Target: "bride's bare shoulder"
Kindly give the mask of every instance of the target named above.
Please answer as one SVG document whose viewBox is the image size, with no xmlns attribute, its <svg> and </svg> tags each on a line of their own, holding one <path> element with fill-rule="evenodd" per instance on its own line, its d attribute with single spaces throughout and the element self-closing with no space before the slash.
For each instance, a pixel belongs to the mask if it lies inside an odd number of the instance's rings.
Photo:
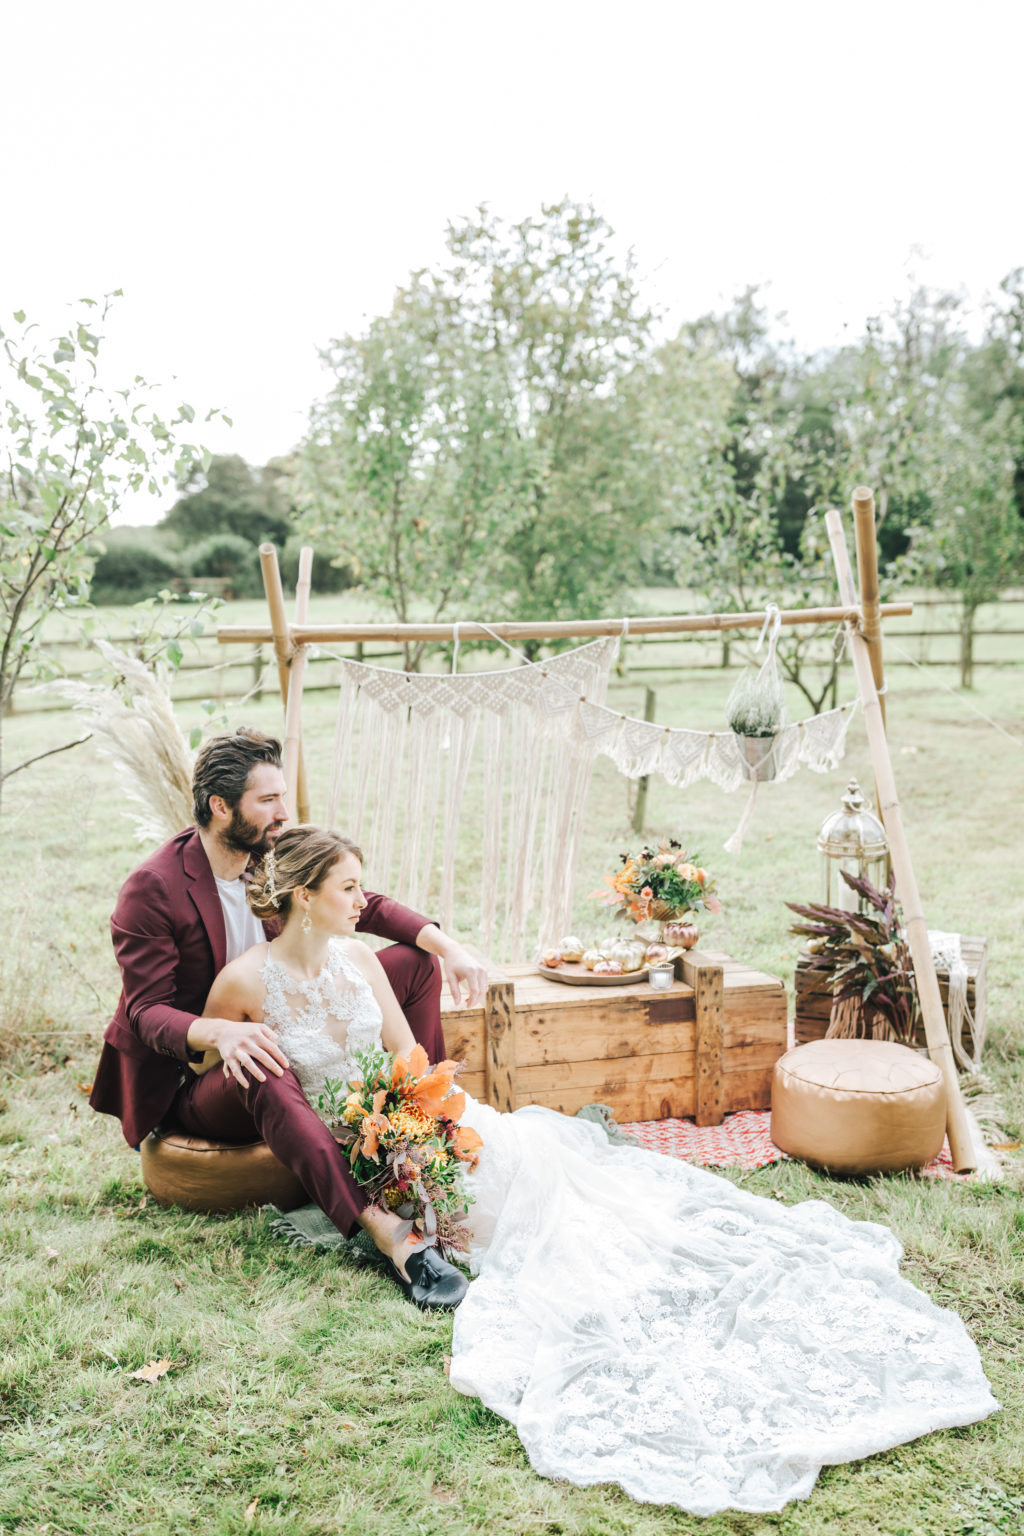
<svg viewBox="0 0 1024 1536">
<path fill-rule="evenodd" d="M 366 977 L 373 977 L 381 967 L 373 951 L 359 939 L 344 937 L 337 937 L 332 940 L 332 945 L 337 946 L 338 951 L 352 964 L 356 966 Z"/>
</svg>

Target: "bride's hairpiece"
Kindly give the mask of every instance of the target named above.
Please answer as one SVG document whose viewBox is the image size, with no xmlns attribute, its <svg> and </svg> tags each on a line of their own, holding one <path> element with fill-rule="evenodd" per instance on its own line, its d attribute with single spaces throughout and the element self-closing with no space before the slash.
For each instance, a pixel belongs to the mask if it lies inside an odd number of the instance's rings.
<svg viewBox="0 0 1024 1536">
<path fill-rule="evenodd" d="M 279 909 L 279 898 L 276 885 L 276 867 L 273 851 L 268 851 L 264 859 L 264 893 L 275 909 Z"/>
</svg>

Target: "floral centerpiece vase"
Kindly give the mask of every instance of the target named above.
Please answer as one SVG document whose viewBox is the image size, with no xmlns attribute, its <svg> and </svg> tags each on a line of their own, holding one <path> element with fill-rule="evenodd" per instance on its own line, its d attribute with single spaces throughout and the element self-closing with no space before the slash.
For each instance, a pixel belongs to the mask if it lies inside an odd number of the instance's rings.
<svg viewBox="0 0 1024 1536">
<path fill-rule="evenodd" d="M 607 889 L 591 893 L 607 905 L 617 908 L 620 916 L 637 924 L 658 922 L 660 939 L 670 950 L 689 949 L 698 943 L 699 933 L 695 919 L 700 911 L 719 912 L 721 904 L 715 892 L 715 883 L 706 870 L 672 838 L 655 850 L 645 846 L 636 854 L 622 854 L 622 869 L 606 878 Z"/>
</svg>

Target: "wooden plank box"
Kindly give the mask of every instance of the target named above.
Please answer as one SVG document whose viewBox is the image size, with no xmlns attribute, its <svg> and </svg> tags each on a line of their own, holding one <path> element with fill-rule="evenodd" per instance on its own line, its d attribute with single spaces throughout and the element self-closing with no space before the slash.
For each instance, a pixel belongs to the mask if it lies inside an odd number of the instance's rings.
<svg viewBox="0 0 1024 1536">
<path fill-rule="evenodd" d="M 817 974 L 809 970 L 810 958 L 805 949 L 798 959 L 795 974 L 795 1002 L 794 1037 L 797 1045 L 824 1037 L 829 1026 L 832 1004 L 832 993 Z M 967 997 L 968 1007 L 973 1016 L 978 1040 L 983 1042 L 986 1028 L 987 993 L 986 977 L 987 963 L 987 940 L 977 936 L 961 936 L 961 950 L 967 969 Z M 948 1004 L 949 980 L 948 971 L 941 967 L 936 970 L 944 1010 Z M 974 1047 L 966 1025 L 961 1035 L 964 1049 L 970 1055 Z M 923 1026 L 919 1024 L 914 1043 L 925 1046 Z"/>
<path fill-rule="evenodd" d="M 571 1115 L 588 1103 L 606 1103 L 620 1122 L 694 1116 L 700 1125 L 720 1124 L 725 1113 L 770 1106 L 773 1063 L 787 1050 L 787 1006 L 783 982 L 718 952 L 692 950 L 677 963 L 677 978 L 668 992 L 653 991 L 646 982 L 627 986 L 572 986 L 541 976 L 530 965 L 508 966 L 492 980 L 483 1008 L 468 1010 L 442 1005 L 448 1056 L 466 1063 L 460 1082 L 471 1093 L 505 1111 L 536 1103 Z"/>
</svg>

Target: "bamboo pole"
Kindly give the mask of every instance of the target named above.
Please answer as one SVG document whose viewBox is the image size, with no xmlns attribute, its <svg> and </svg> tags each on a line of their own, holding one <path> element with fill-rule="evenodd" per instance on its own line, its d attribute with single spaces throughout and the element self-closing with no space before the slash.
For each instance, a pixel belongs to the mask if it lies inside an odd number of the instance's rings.
<svg viewBox="0 0 1024 1536">
<path fill-rule="evenodd" d="M 870 489 L 860 486 L 855 489 L 852 497 L 860 595 L 861 629 L 871 662 L 873 678 L 878 695 L 882 722 L 886 723 L 885 681 L 882 642 L 881 607 L 879 600 L 879 588 L 874 496 Z"/>
<path fill-rule="evenodd" d="M 627 624 L 629 636 L 713 632 L 762 627 L 765 617 L 764 610 L 758 612 L 702 615 L 687 615 L 570 621 L 500 622 L 491 625 L 459 621 L 459 642 L 498 636 L 506 641 L 612 637 L 621 635 Z M 286 629 L 291 646 L 388 640 L 403 641 L 449 642 L 455 637 L 455 623 L 410 623 L 384 622 L 372 624 L 324 625 L 294 625 Z M 781 611 L 780 618 L 783 626 L 838 623 L 860 620 L 860 607 L 847 605 Z M 216 633 L 221 644 L 242 643 L 253 645 L 277 640 L 273 626 L 221 626 Z M 908 616 L 914 612 L 913 602 L 897 602 L 880 605 L 880 614 L 885 617 Z"/>
<path fill-rule="evenodd" d="M 929 1055 L 942 1072 L 946 1088 L 947 1110 L 947 1131 L 954 1167 L 959 1173 L 974 1170 L 977 1164 L 945 1018 L 922 906 L 904 828 L 868 647 L 863 635 L 851 624 L 851 651 L 879 796 L 879 809 L 888 837 L 899 897 L 902 903 L 908 943 L 913 960 Z M 841 514 L 833 509 L 827 513 L 826 522 L 842 600 L 848 604 L 854 601 L 854 585 Z"/>
<path fill-rule="evenodd" d="M 287 618 L 276 549 L 270 543 L 261 545 L 259 550 L 261 569 L 271 622 L 269 631 L 263 631 L 264 639 L 272 641 L 276 657 L 282 700 L 286 710 L 285 777 L 289 807 L 296 807 L 299 784 L 299 761 L 294 759 L 290 773 L 287 746 L 287 708 L 290 690 L 291 665 L 297 649 L 292 640 Z"/>
<path fill-rule="evenodd" d="M 875 505 L 872 491 L 866 486 L 855 487 L 852 498 L 861 613 L 861 630 L 870 658 L 883 727 L 887 727 L 886 696 L 878 579 L 878 553 L 875 520 Z M 891 857 L 887 850 L 886 861 L 887 879 L 892 869 Z M 876 806 L 881 802 L 877 782 L 874 786 Z"/>
<path fill-rule="evenodd" d="M 291 660 L 289 687 L 286 709 L 285 738 L 285 769 L 287 781 L 293 762 L 295 778 L 291 802 L 296 808 L 297 818 L 300 823 L 308 822 L 310 817 L 310 799 L 302 744 L 301 723 L 304 675 L 309 648 L 300 644 Z M 295 624 L 305 624 L 308 617 L 313 551 L 310 546 L 303 546 L 300 553 L 296 591 Z"/>
</svg>

